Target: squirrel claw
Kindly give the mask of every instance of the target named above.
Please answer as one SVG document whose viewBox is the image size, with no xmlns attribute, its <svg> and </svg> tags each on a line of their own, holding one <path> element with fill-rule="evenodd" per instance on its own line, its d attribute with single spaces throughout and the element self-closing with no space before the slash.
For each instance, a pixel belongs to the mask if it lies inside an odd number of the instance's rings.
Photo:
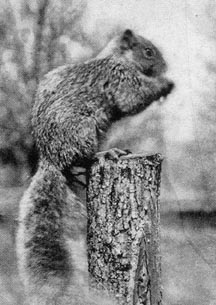
<svg viewBox="0 0 216 305">
<path fill-rule="evenodd" d="M 111 148 L 111 149 L 104 151 L 99 152 L 95 154 L 96 159 L 98 159 L 102 157 L 104 158 L 108 158 L 116 160 L 120 158 L 119 157 L 126 155 L 131 153 L 131 151 L 127 149 L 128 150 L 122 150 L 118 148 Z"/>
</svg>

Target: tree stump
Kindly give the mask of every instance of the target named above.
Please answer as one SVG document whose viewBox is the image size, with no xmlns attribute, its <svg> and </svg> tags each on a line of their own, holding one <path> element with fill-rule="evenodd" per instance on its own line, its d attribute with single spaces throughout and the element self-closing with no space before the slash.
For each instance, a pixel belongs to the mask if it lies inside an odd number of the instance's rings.
<svg viewBox="0 0 216 305">
<path fill-rule="evenodd" d="M 87 192 L 87 208 L 88 218 L 87 233 L 88 259 L 90 279 L 90 285 L 97 289 L 107 291 L 109 295 L 114 296 L 118 303 L 123 305 L 127 304 L 134 305 L 142 304 L 149 305 L 157 305 L 162 304 L 161 281 L 161 260 L 159 248 L 159 224 L 160 220 L 158 199 L 160 184 L 160 177 L 162 158 L 159 154 L 149 156 L 139 155 L 128 155 L 115 160 L 101 158 L 94 163 L 89 172 Z"/>
</svg>

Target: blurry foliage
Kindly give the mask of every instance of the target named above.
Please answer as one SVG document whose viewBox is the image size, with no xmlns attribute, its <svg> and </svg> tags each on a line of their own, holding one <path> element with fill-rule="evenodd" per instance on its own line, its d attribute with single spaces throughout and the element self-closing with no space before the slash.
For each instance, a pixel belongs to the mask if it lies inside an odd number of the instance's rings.
<svg viewBox="0 0 216 305">
<path fill-rule="evenodd" d="M 37 161 L 37 153 L 35 149 L 31 133 L 30 121 L 31 117 L 31 109 L 37 84 L 43 74 L 55 67 L 71 61 L 71 57 L 68 51 L 68 45 L 73 41 L 77 41 L 84 44 L 85 36 L 82 32 L 79 21 L 85 8 L 86 3 L 82 1 L 59 0 L 55 1 L 43 0 L 38 1 L 34 0 L 21 0 L 18 11 L 17 6 L 13 8 L 10 2 L 2 3 L 0 10 L 0 67 L 1 71 L 0 76 L 0 160 L 1 164 L 10 164 L 14 166 L 23 166 L 27 164 L 31 172 L 34 172 Z"/>
</svg>

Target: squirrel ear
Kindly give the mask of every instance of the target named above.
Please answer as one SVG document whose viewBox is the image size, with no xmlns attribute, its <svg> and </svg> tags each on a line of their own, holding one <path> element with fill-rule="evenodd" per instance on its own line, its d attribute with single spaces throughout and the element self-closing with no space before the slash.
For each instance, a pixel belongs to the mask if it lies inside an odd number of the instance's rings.
<svg viewBox="0 0 216 305">
<path fill-rule="evenodd" d="M 136 39 L 133 32 L 129 29 L 126 29 L 122 35 L 121 37 L 120 44 L 121 49 L 124 50 L 132 49 L 133 44 L 136 42 Z"/>
</svg>

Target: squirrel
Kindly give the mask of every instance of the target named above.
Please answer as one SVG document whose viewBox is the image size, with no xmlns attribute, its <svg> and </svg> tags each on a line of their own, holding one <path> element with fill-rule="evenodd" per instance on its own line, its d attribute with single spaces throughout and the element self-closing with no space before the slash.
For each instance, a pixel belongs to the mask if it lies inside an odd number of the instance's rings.
<svg viewBox="0 0 216 305">
<path fill-rule="evenodd" d="M 82 278 L 78 279 L 80 272 L 77 260 L 85 246 L 84 239 L 79 236 L 83 232 L 86 219 L 85 207 L 68 183 L 73 167 L 79 166 L 86 167 L 99 151 L 99 147 L 112 123 L 126 116 L 137 114 L 142 111 L 152 103 L 169 94 L 174 87 L 173 82 L 164 77 L 167 67 L 166 63 L 160 51 L 148 40 L 128 29 L 117 35 L 97 57 L 86 62 L 78 64 L 59 67 L 45 75 L 38 87 L 32 113 L 32 120 L 33 132 L 40 156 L 39 167 L 28 188 L 21 199 L 19 217 L 19 226 L 17 236 L 17 251 L 19 271 L 23 281 L 28 304 L 112 304 L 85 298 L 80 291 L 81 296 L 76 297 L 80 288 L 70 288 L 79 282 L 83 285 Z M 115 149 L 109 152 L 118 155 L 122 153 Z"/>
</svg>

